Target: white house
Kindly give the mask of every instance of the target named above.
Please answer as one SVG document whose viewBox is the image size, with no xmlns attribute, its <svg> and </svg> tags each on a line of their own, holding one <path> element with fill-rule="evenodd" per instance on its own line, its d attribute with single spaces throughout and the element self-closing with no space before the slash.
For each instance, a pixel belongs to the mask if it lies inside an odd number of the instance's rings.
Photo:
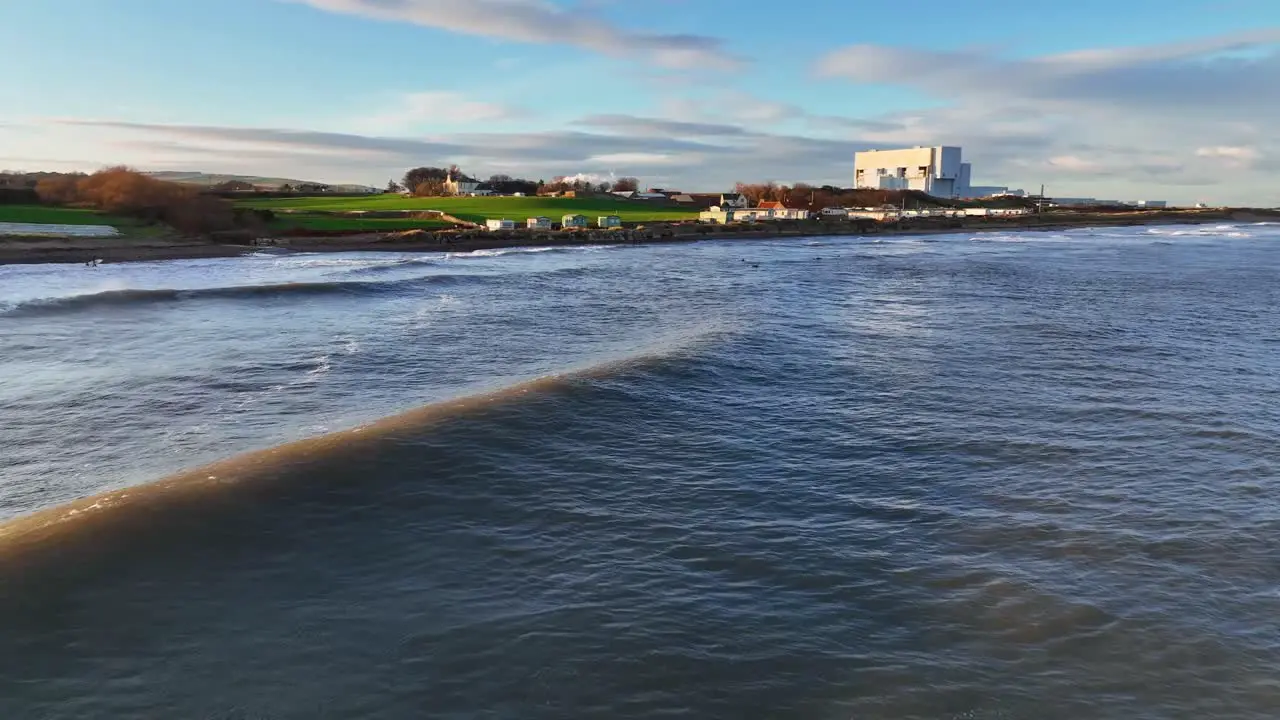
<svg viewBox="0 0 1280 720">
<path fill-rule="evenodd" d="M 562 217 L 562 228 L 566 229 L 577 228 L 583 228 L 588 227 L 589 221 L 586 216 L 578 214 L 567 214 Z"/>
<path fill-rule="evenodd" d="M 786 220 L 808 220 L 811 214 L 808 210 L 792 208 L 787 208 L 782 202 L 770 201 L 761 201 L 758 205 L 758 209 L 767 209 L 772 211 L 771 219 Z"/>
<path fill-rule="evenodd" d="M 739 193 L 725 193 L 720 196 L 719 207 L 730 209 L 744 209 L 748 207 L 750 203 L 748 199 L 743 195 Z"/>
<path fill-rule="evenodd" d="M 621 227 L 622 223 L 621 218 L 615 215 L 599 216 L 597 222 L 598 227 L 603 228 L 616 228 Z"/>
<path fill-rule="evenodd" d="M 486 226 L 489 231 L 503 231 L 514 230 L 516 226 L 515 221 L 506 219 L 488 219 L 486 222 Z"/>
<path fill-rule="evenodd" d="M 547 230 L 551 229 L 551 219 L 547 217 L 539 216 L 537 217 L 531 217 L 526 220 L 527 229 L 534 230 Z"/>
<path fill-rule="evenodd" d="M 776 219 L 774 210 L 769 208 L 761 208 L 750 208 L 734 211 L 735 219 L 739 221 L 744 221 L 748 222 L 770 220 Z"/>
<path fill-rule="evenodd" d="M 466 176 L 455 178 L 451 173 L 446 176 L 443 184 L 445 192 L 448 194 L 458 196 L 478 194 L 478 189 L 481 184 L 480 182 L 464 177 Z"/>
</svg>

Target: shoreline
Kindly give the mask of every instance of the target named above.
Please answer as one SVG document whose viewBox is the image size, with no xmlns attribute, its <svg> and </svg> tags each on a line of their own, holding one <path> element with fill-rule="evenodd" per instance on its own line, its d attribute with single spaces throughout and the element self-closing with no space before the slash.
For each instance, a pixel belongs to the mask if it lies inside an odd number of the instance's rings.
<svg viewBox="0 0 1280 720">
<path fill-rule="evenodd" d="M 1009 232 L 1049 232 L 1096 227 L 1120 227 L 1280 221 L 1280 212 L 1254 211 L 1165 211 L 1143 214 L 1033 217 L 993 221 L 974 221 L 953 226 L 927 222 L 903 227 L 888 227 L 848 222 L 807 224 L 803 226 L 773 223 L 747 227 L 715 225 L 656 225 L 633 228 L 569 233 L 516 231 L 495 236 L 488 233 L 437 233 L 418 231 L 325 237 L 282 237 L 277 245 L 232 244 L 186 239 L 149 238 L 144 241 L 114 240 L 114 244 L 80 238 L 18 237 L 0 239 L 0 264 L 83 264 L 95 260 L 110 263 L 236 257 L 263 251 L 287 254 L 298 252 L 465 252 L 493 249 L 618 244 L 690 243 L 711 240 L 785 239 L 830 236 L 898 236 Z"/>
</svg>

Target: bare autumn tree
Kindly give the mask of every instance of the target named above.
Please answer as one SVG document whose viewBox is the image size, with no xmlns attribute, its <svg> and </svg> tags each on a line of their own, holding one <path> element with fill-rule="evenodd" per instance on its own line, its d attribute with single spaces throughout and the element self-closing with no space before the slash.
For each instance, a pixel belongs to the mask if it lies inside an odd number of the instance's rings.
<svg viewBox="0 0 1280 720">
<path fill-rule="evenodd" d="M 35 189 L 41 201 L 48 204 L 61 205 L 71 204 L 79 201 L 78 183 L 85 176 L 77 174 L 60 175 L 43 178 L 37 184 Z"/>
<path fill-rule="evenodd" d="M 538 194 L 554 194 L 562 192 L 573 188 L 570 184 L 565 181 L 563 177 L 555 177 L 551 182 L 543 183 L 538 190 Z"/>
<path fill-rule="evenodd" d="M 632 177 L 622 177 L 615 181 L 612 187 L 612 191 L 617 192 L 634 191 L 638 191 L 639 187 L 639 182 L 638 178 Z"/>
<path fill-rule="evenodd" d="M 421 182 L 414 187 L 413 194 L 422 197 L 437 197 L 445 195 L 445 187 L 442 179 L 434 179 Z"/>
<path fill-rule="evenodd" d="M 193 187 L 159 180 L 122 166 L 106 169 L 87 176 L 67 176 L 46 184 L 41 197 L 48 202 L 74 202 L 88 204 L 102 211 L 134 217 L 153 222 L 164 222 L 183 233 L 204 234 L 242 227 L 254 218 L 240 218 L 229 201 L 201 194 Z"/>
<path fill-rule="evenodd" d="M 192 187 L 161 181 L 122 166 L 105 169 L 83 179 L 78 183 L 78 191 L 81 200 L 107 212 L 149 217 L 158 219 L 162 209 L 197 193 Z"/>
<path fill-rule="evenodd" d="M 435 181 L 443 181 L 448 174 L 448 170 L 444 168 L 434 167 L 420 167 L 409 170 L 405 173 L 402 184 L 406 188 L 413 189 L 415 193 L 420 185 L 426 182 Z"/>
<path fill-rule="evenodd" d="M 811 209 L 818 210 L 828 207 L 834 207 L 841 206 L 836 195 L 824 189 L 813 190 L 812 198 Z"/>
<path fill-rule="evenodd" d="M 753 206 L 758 204 L 762 200 L 768 199 L 766 195 L 768 191 L 768 187 L 763 184 L 754 184 L 739 182 L 735 184 L 735 192 L 746 198 L 749 204 Z"/>
<path fill-rule="evenodd" d="M 162 219 L 180 232 L 191 234 L 203 234 L 233 230 L 245 224 L 237 215 L 232 205 L 224 200 L 206 195 L 192 194 L 187 196 L 175 199 L 163 209 Z"/>
</svg>

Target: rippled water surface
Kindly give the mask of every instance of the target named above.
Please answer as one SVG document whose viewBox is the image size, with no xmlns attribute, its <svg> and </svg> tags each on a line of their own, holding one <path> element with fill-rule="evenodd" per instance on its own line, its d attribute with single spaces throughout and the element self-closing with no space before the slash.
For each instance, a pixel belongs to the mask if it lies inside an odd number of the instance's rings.
<svg viewBox="0 0 1280 720">
<path fill-rule="evenodd" d="M 0 267 L 0 520 L 0 621 L 0 718 L 170 717 L 197 718 L 1271 718 L 1280 715 L 1280 226 L 1242 225 L 869 239 L 855 238 L 489 252 L 462 255 L 310 254 L 113 265 Z M 230 457 L 156 485 L 142 484 Z"/>
</svg>

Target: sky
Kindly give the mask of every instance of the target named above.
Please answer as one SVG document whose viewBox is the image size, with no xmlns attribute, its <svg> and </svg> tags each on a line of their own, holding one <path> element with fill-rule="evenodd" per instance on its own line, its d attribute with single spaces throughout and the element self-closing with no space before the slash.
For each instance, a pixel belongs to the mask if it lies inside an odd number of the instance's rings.
<svg viewBox="0 0 1280 720">
<path fill-rule="evenodd" d="M 645 186 L 701 191 L 729 190 L 736 181 L 851 185 L 856 150 L 924 145 L 962 145 L 976 184 L 1018 187 L 1059 196 L 1280 207 L 1280 53 L 1280 3 L 1275 0 L 1075 0 L 1071 2 L 810 0 L 802 5 L 754 0 L 0 0 L 0 44 L 10 61 L 0 77 L 0 170 L 91 170 L 108 165 L 383 185 L 413 166 L 457 163 L 471 175 L 639 177 Z"/>
</svg>

